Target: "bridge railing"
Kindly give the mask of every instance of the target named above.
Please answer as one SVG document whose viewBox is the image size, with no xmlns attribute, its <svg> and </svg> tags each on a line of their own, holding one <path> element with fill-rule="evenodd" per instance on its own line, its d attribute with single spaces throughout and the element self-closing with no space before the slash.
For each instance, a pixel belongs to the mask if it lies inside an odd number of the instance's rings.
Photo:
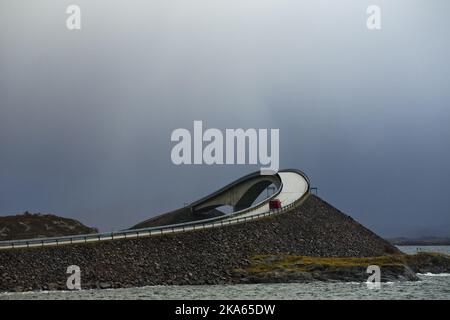
<svg viewBox="0 0 450 320">
<path fill-rule="evenodd" d="M 60 237 L 42 238 L 20 240 L 0 241 L 0 249 L 26 248 L 31 247 L 56 246 L 62 245 L 94 242 L 119 239 L 128 239 L 183 232 L 224 226 L 258 219 L 287 211 L 297 206 L 305 197 L 307 193 L 292 203 L 277 209 L 270 210 L 248 216 L 242 216 L 243 213 L 252 211 L 260 207 L 261 203 L 249 210 L 243 210 L 239 215 L 224 219 L 224 217 L 207 219 L 195 222 L 184 223 L 164 226 L 130 230 L 116 231 L 104 233 L 91 234 L 67 236 Z"/>
</svg>

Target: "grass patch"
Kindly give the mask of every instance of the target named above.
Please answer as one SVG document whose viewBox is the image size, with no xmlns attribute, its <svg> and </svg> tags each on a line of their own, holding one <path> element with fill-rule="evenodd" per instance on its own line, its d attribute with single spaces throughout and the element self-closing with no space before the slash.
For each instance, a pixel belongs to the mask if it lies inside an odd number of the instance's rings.
<svg viewBox="0 0 450 320">
<path fill-rule="evenodd" d="M 345 257 L 331 257 L 327 258 L 321 257 L 302 256 L 288 255 L 257 255 L 250 258 L 251 265 L 244 269 L 248 272 L 253 273 L 269 272 L 278 270 L 293 271 L 301 271 L 305 272 L 310 271 L 314 267 L 319 265 L 329 269 L 355 267 L 366 267 L 370 265 L 387 266 L 401 266 L 405 264 L 405 259 L 404 255 L 369 257 L 365 258 Z"/>
</svg>

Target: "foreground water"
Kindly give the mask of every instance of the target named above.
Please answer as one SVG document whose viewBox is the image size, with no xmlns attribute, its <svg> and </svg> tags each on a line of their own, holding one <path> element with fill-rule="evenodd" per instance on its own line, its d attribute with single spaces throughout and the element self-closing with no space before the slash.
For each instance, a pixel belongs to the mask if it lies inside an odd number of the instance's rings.
<svg viewBox="0 0 450 320">
<path fill-rule="evenodd" d="M 16 293 L 0 293 L 0 299 L 222 299 L 226 300 L 235 299 L 370 299 L 450 299 L 450 274 L 442 274 L 436 275 L 428 274 L 419 276 L 421 280 L 416 282 L 401 282 L 383 283 L 379 289 L 370 288 L 364 283 L 327 283 L 323 282 L 307 283 L 275 284 L 195 286 L 156 286 L 136 288 L 101 290 L 85 290 L 74 292 L 38 292 Z M 450 246 L 421 247 L 411 246 L 401 246 L 401 250 L 407 253 L 415 253 L 419 251 L 425 251 L 438 252 L 450 254 Z"/>
</svg>

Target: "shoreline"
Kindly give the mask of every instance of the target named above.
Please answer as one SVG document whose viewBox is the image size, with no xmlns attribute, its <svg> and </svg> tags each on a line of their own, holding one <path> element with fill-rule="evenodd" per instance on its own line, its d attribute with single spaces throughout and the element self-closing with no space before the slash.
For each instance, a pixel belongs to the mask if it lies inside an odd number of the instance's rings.
<svg viewBox="0 0 450 320">
<path fill-rule="evenodd" d="M 450 256 L 418 252 L 413 257 L 401 253 L 399 249 L 366 228 L 350 217 L 316 196 L 310 195 L 300 206 L 280 214 L 238 224 L 227 225 L 222 227 L 148 237 L 56 246 L 0 250 L 0 290 L 4 292 L 44 291 L 66 290 L 69 277 L 68 271 L 70 266 L 79 270 L 82 289 L 95 289 L 126 288 L 160 285 L 200 285 L 252 283 L 277 283 L 327 281 L 350 281 L 363 282 L 368 279 L 367 269 L 368 265 L 379 265 L 381 269 L 381 281 L 406 280 L 417 281 L 415 272 L 428 273 L 450 272 Z"/>
<path fill-rule="evenodd" d="M 253 257 L 249 266 L 235 271 L 245 283 L 278 283 L 323 281 L 328 282 L 365 282 L 371 274 L 368 270 L 369 266 L 377 266 L 380 270 L 380 282 L 405 281 L 419 281 L 418 274 L 445 274 L 450 273 L 450 255 L 438 253 L 424 252 L 413 254 L 402 254 L 374 257 L 357 258 L 353 257 L 338 257 L 330 258 L 284 255 L 270 255 Z"/>
<path fill-rule="evenodd" d="M 319 257 L 284 255 L 265 255 L 252 257 L 244 267 L 238 268 L 229 273 L 229 277 L 215 282 L 169 283 L 146 285 L 127 285 L 113 286 L 102 283 L 83 282 L 81 290 L 69 290 L 64 286 L 45 287 L 29 290 L 22 290 L 26 288 L 14 288 L 8 291 L 1 291 L 0 295 L 5 295 L 19 293 L 40 293 L 73 292 L 98 290 L 131 289 L 150 287 L 199 287 L 207 285 L 227 285 L 264 284 L 315 283 L 368 283 L 367 266 L 375 264 L 379 264 L 381 271 L 381 283 L 406 282 L 414 282 L 420 280 L 420 277 L 443 277 L 450 276 L 450 255 L 446 254 L 421 252 L 413 254 L 399 254 L 386 256 L 357 258 L 353 257 Z"/>
<path fill-rule="evenodd" d="M 303 292 L 294 289 L 294 292 L 304 295 L 315 294 L 320 295 L 315 291 L 318 288 L 339 288 L 343 289 L 351 287 L 356 289 L 367 295 L 365 298 L 356 296 L 349 297 L 349 293 L 341 292 L 337 292 L 337 297 L 348 299 L 376 299 L 377 292 L 382 292 L 384 296 L 386 291 L 396 287 L 411 288 L 410 286 L 421 286 L 421 282 L 432 283 L 437 283 L 439 278 L 450 279 L 450 274 L 422 274 L 418 273 L 419 281 L 390 281 L 381 283 L 381 289 L 371 289 L 367 286 L 367 282 L 329 282 L 317 281 L 313 282 L 265 283 L 247 283 L 225 284 L 201 285 L 156 285 L 136 287 L 100 289 L 94 288 L 83 288 L 80 290 L 49 290 L 14 292 L 0 292 L 0 300 L 35 299 L 61 299 L 65 300 L 106 299 L 140 299 L 163 300 L 169 299 L 182 300 L 198 299 L 202 300 L 221 299 L 239 300 L 246 299 L 269 299 L 273 300 L 296 299 L 311 299 L 307 297 L 284 297 L 286 288 L 311 288 L 314 292 L 303 291 Z M 272 296 L 262 297 L 261 288 L 268 288 L 268 292 L 273 293 L 273 288 L 284 288 L 283 292 L 278 292 L 279 296 L 275 298 Z M 234 292 L 243 292 L 244 296 L 240 297 L 229 291 Z M 213 292 L 219 296 L 212 297 L 207 296 L 208 292 Z M 401 297 L 395 296 L 388 299 L 402 299 Z M 250 292 L 256 295 L 255 297 L 248 297 Z M 438 299 L 449 299 L 443 296 L 439 296 Z M 321 297 L 325 299 L 330 299 L 330 297 Z M 441 294 L 438 290 L 435 294 Z M 411 298 L 410 292 L 408 298 Z"/>
</svg>

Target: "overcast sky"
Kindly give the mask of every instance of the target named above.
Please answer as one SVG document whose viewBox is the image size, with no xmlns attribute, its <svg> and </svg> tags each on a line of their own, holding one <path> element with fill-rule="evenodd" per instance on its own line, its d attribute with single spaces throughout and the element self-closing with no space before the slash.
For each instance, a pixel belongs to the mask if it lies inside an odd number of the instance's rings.
<svg viewBox="0 0 450 320">
<path fill-rule="evenodd" d="M 208 128 L 280 128 L 280 168 L 297 168 L 306 172 L 322 198 L 383 236 L 450 235 L 450 19 L 450 2 L 446 0 L 301 1 L 295 0 L 133 0 L 129 1 L 95 0 L 0 0 L 0 216 L 25 212 L 47 212 L 78 219 L 103 231 L 128 227 L 152 216 L 181 206 L 215 190 L 247 173 L 258 170 L 260 166 L 177 166 L 172 164 L 170 135 L 175 128 L 192 129 L 194 120 L 202 120 Z M 382 30 L 370 32 L 366 27 L 366 9 L 373 3 L 382 8 Z M 66 30 L 66 7 L 70 4 L 80 5 L 82 14 L 82 30 Z"/>
</svg>

